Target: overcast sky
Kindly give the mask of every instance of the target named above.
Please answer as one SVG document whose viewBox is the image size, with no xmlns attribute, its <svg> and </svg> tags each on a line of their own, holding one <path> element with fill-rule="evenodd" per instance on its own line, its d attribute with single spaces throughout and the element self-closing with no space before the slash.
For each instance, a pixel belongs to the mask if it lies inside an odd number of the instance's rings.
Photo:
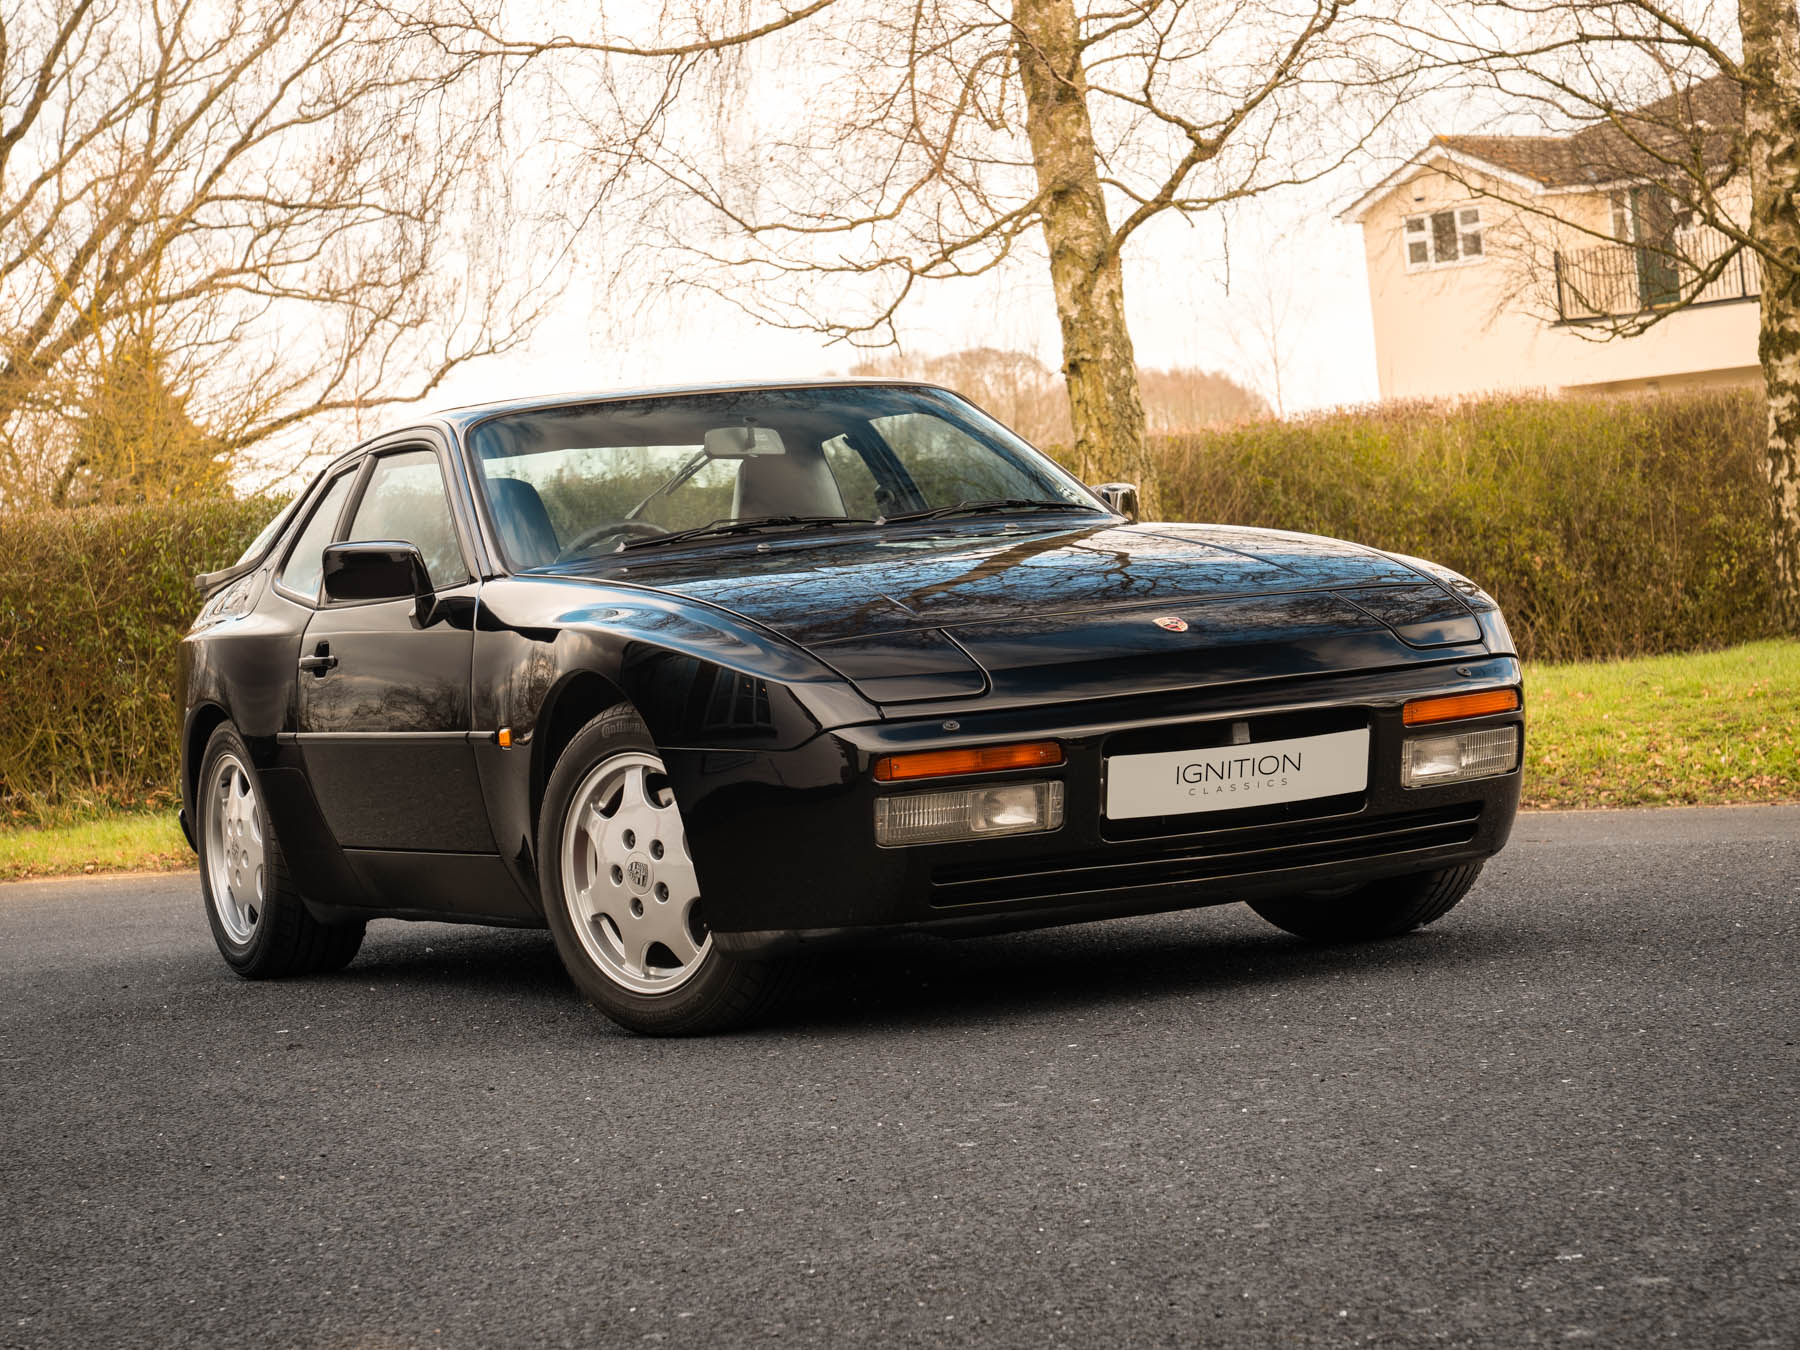
<svg viewBox="0 0 1800 1350">
<path fill-rule="evenodd" d="M 1377 388 L 1366 278 L 1359 227 L 1337 223 L 1334 213 L 1355 196 L 1363 174 L 1258 206 L 1231 219 L 1194 222 L 1167 216 L 1140 234 L 1127 258 L 1127 298 L 1138 361 L 1146 367 L 1191 366 L 1228 373 L 1273 399 L 1269 354 L 1271 331 L 1283 358 L 1282 389 L 1287 412 L 1374 400 Z M 860 357 L 854 348 L 754 322 L 730 303 L 686 292 L 625 319 L 616 319 L 593 283 L 575 279 L 527 348 L 460 369 L 427 404 L 432 407 L 536 393 L 752 378 L 809 377 L 843 372 Z M 906 310 L 902 336 L 910 353 L 933 354 L 984 346 L 1030 351 L 1052 370 L 1060 364 L 1057 324 L 1042 260 L 1026 256 L 993 279 L 938 283 Z"/>
</svg>

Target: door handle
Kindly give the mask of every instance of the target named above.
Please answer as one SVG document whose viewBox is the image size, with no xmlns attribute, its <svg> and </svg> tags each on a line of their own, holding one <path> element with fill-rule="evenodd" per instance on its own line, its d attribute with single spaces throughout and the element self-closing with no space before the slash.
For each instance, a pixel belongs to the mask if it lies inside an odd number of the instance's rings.
<svg viewBox="0 0 1800 1350">
<path fill-rule="evenodd" d="M 313 655 L 300 657 L 298 664 L 300 670 L 321 678 L 330 670 L 338 665 L 338 658 L 329 652 L 329 643 L 318 643 Z"/>
</svg>

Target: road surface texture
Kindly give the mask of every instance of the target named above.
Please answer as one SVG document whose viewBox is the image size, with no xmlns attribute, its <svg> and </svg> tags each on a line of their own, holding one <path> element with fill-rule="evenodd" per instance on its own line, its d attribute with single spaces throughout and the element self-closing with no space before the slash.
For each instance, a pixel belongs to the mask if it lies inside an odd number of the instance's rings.
<svg viewBox="0 0 1800 1350">
<path fill-rule="evenodd" d="M 344 975 L 275 985 L 236 980 L 213 953 L 192 874 L 0 886 L 0 1346 L 49 1346 L 898 1345 L 1039 1346 L 1772 1346 L 1800 1345 L 1800 1207 L 1796 1190 L 1800 807 L 1528 816 L 1465 904 L 1422 934 L 1363 948 L 1311 949 L 1236 907 L 960 943 L 916 939 L 829 965 L 772 1027 L 715 1040 L 651 1041 L 621 1035 L 577 1000 L 544 934 L 384 922 Z"/>
</svg>

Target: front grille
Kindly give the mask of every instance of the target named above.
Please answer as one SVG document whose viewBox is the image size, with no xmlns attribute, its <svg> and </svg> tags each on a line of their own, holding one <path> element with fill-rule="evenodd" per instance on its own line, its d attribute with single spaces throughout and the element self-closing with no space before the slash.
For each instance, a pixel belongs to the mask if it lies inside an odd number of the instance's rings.
<svg viewBox="0 0 1800 1350">
<path fill-rule="evenodd" d="M 1359 815 L 1251 828 L 1214 831 L 1152 846 L 1118 846 L 1071 855 L 1026 857 L 942 866 L 933 871 L 933 906 L 944 907 L 1040 899 L 1069 899 L 1194 882 L 1218 880 L 1322 864 L 1380 858 L 1466 844 L 1475 837 L 1481 814 L 1481 804 L 1472 803 L 1371 818 Z"/>
</svg>

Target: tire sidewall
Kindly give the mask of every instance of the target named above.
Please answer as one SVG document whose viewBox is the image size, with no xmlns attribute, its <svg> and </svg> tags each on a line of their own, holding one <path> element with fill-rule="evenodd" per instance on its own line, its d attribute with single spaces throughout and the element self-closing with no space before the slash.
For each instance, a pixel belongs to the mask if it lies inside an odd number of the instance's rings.
<svg viewBox="0 0 1800 1350">
<path fill-rule="evenodd" d="M 1250 907 L 1263 918 L 1290 933 L 1314 942 L 1352 943 L 1397 937 L 1432 923 L 1456 906 L 1473 886 L 1483 869 L 1483 860 L 1371 882 L 1338 897 L 1298 895 L 1250 901 Z"/>
</svg>

